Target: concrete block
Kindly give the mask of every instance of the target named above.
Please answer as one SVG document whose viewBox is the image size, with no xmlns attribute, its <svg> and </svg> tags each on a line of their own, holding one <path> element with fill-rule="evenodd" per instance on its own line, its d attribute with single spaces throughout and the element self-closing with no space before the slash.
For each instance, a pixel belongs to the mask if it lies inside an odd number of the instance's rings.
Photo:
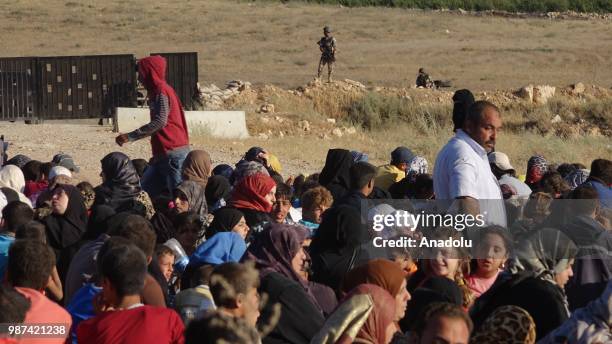
<svg viewBox="0 0 612 344">
<path fill-rule="evenodd" d="M 249 134 L 246 126 L 245 111 L 185 111 L 185 115 L 190 135 L 196 135 L 209 136 L 221 138 L 248 138 Z M 115 110 L 114 121 L 115 125 L 114 130 L 121 133 L 127 133 L 140 127 L 150 121 L 149 108 L 124 108 L 120 107 Z"/>
</svg>

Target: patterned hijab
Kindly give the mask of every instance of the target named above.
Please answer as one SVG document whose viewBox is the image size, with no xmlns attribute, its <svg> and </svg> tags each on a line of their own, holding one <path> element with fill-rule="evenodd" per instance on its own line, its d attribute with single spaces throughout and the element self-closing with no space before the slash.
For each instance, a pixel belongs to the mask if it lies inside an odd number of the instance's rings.
<svg viewBox="0 0 612 344">
<path fill-rule="evenodd" d="M 423 157 L 420 156 L 416 156 L 410 160 L 408 164 L 409 166 L 406 172 L 406 176 L 411 183 L 416 182 L 417 175 L 428 173 L 428 164 L 427 160 Z"/>
<path fill-rule="evenodd" d="M 205 187 L 195 181 L 191 181 L 187 180 L 189 181 L 185 181 L 178 186 L 176 190 L 179 191 L 185 195 L 189 204 L 189 208 L 188 211 L 194 212 L 199 215 L 201 220 L 205 220 L 207 216 L 208 210 L 205 195 Z"/>
<path fill-rule="evenodd" d="M 534 344 L 536 339 L 536 326 L 534 320 L 526 310 L 517 306 L 510 305 L 497 308 L 485 321 L 481 327 L 469 342 L 484 344 L 513 343 L 520 344 Z"/>
<path fill-rule="evenodd" d="M 585 182 L 586 182 L 589 177 L 590 173 L 590 171 L 586 169 L 578 169 L 568 174 L 564 179 L 570 187 L 572 191 Z"/>
<path fill-rule="evenodd" d="M 548 170 L 548 162 L 543 156 L 539 155 L 535 155 L 528 160 L 526 178 L 526 182 L 529 184 L 534 184 L 540 181 L 542 177 Z"/>
</svg>

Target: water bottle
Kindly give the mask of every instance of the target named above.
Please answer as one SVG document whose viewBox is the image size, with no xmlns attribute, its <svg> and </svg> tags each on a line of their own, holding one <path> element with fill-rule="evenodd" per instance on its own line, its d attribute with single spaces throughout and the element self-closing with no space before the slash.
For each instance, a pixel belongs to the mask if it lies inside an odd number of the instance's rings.
<svg viewBox="0 0 612 344">
<path fill-rule="evenodd" d="M 176 256 L 174 267 L 175 271 L 180 272 L 178 273 L 183 273 L 189 262 L 189 258 L 184 250 L 178 241 L 174 238 L 167 240 L 164 245 L 168 247 L 173 250 Z"/>
</svg>

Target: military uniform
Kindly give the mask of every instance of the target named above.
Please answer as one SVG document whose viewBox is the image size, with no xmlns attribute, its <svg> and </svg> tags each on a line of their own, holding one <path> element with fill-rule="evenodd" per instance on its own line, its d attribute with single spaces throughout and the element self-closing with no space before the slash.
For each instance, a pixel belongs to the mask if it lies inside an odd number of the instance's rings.
<svg viewBox="0 0 612 344">
<path fill-rule="evenodd" d="M 331 76 L 333 72 L 333 68 L 335 61 L 336 43 L 336 39 L 330 35 L 321 38 L 317 43 L 319 45 L 321 52 L 322 52 L 318 69 L 318 78 L 320 78 L 324 67 L 327 63 L 328 69 L 328 81 L 331 82 Z M 324 27 L 324 33 L 331 33 L 331 31 L 328 27 Z"/>
</svg>

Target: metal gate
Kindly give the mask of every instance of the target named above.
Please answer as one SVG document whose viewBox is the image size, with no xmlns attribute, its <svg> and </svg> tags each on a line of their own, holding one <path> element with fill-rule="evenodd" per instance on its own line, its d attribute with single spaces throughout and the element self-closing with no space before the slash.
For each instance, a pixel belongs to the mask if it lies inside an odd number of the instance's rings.
<svg viewBox="0 0 612 344">
<path fill-rule="evenodd" d="M 40 82 L 38 115 L 44 119 L 108 118 L 112 116 L 113 107 L 122 106 L 135 106 L 136 102 L 136 75 L 134 67 L 135 61 L 133 55 L 103 55 L 100 56 L 43 57 L 37 59 L 37 67 Z"/>
<path fill-rule="evenodd" d="M 198 61 L 197 52 L 181 52 L 179 53 L 153 53 L 150 55 L 159 55 L 165 58 L 167 62 L 167 66 L 166 79 L 168 84 L 173 88 L 180 99 L 185 109 L 188 110 L 193 109 L 194 96 L 196 92 L 198 77 Z"/>
<path fill-rule="evenodd" d="M 35 110 L 35 98 L 36 80 L 34 75 L 35 67 L 35 58 L 22 57 L 22 58 L 0 59 L 0 120 L 6 120 L 31 119 Z"/>
</svg>

